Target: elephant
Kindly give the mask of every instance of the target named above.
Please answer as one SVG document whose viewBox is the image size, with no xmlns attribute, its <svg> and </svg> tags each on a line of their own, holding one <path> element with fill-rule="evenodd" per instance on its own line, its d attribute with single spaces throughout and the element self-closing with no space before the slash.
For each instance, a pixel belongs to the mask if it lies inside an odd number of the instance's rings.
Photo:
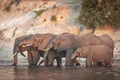
<svg viewBox="0 0 120 80">
<path fill-rule="evenodd" d="M 91 45 L 88 46 L 80 47 L 75 51 L 71 57 L 71 60 L 76 63 L 76 59 L 77 57 L 81 57 L 86 58 L 86 66 L 88 67 L 92 67 L 93 66 L 92 61 L 93 63 L 96 62 L 101 62 L 105 64 L 105 67 L 111 67 L 111 63 L 112 55 L 111 56 L 112 52 L 112 49 L 107 46 L 102 44 L 103 45 L 93 45 L 89 46 Z"/>
<path fill-rule="evenodd" d="M 55 52 L 59 52 L 66 51 L 66 59 L 65 66 L 73 66 L 74 64 L 71 60 L 71 56 L 76 49 L 81 46 L 93 45 L 97 45 L 102 44 L 102 43 L 101 39 L 97 36 L 92 34 L 76 35 L 69 33 L 64 33 L 62 34 L 61 34 L 55 37 L 48 46 L 45 50 L 46 50 L 46 54 L 45 54 L 44 58 L 48 55 L 50 50 L 53 48 L 53 49 Z"/>
<path fill-rule="evenodd" d="M 20 46 L 22 47 L 26 47 L 33 46 L 36 50 L 40 51 L 39 52 L 38 56 L 34 56 L 34 58 L 33 58 L 35 62 L 35 63 L 39 61 L 38 58 L 43 57 L 44 53 L 44 50 L 48 45 L 56 36 L 56 35 L 49 33 L 45 33 L 47 34 L 37 34 L 31 38 L 22 42 L 21 42 Z M 45 66 L 49 65 L 48 64 L 47 60 L 45 60 Z"/>
<path fill-rule="evenodd" d="M 114 41 L 113 40 L 109 35 L 105 34 L 98 37 L 101 39 L 102 43 L 106 45 L 113 50 L 112 51 L 114 50 Z M 113 56 L 113 52 L 112 53 L 112 58 Z"/>
<path fill-rule="evenodd" d="M 30 47 L 22 47 L 18 45 L 23 41 L 31 38 L 32 37 L 34 36 L 32 35 L 23 35 L 25 36 L 21 36 L 15 39 L 13 50 L 13 54 L 14 60 L 13 66 L 16 66 L 18 62 L 17 57 L 17 53 L 19 53 L 19 52 L 24 56 L 26 56 L 22 53 L 25 51 L 28 51 L 29 55 L 28 53 L 28 61 L 30 65 L 32 61 L 31 60 L 30 55 L 31 55 L 30 51 Z"/>
<path fill-rule="evenodd" d="M 59 52 L 57 52 L 52 49 L 49 51 L 48 58 L 47 56 L 48 60 L 48 66 L 54 66 L 54 62 L 55 58 L 57 62 L 57 67 L 61 67 L 62 65 L 62 57 L 66 57 L 66 52 L 65 51 Z"/>
</svg>

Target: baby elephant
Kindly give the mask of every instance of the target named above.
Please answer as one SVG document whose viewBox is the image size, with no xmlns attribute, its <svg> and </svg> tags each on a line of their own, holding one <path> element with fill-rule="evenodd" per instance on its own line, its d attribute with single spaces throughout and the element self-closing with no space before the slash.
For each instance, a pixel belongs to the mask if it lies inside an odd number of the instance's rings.
<svg viewBox="0 0 120 80">
<path fill-rule="evenodd" d="M 77 62 L 76 58 L 79 57 L 86 58 L 86 66 L 88 67 L 92 67 L 95 62 L 101 62 L 103 64 L 104 62 L 106 68 L 107 67 L 111 67 L 112 51 L 113 53 L 112 49 L 111 49 L 105 45 L 97 45 L 93 46 L 90 46 L 80 47 L 75 51 L 71 57 L 72 60 L 75 64 Z"/>
</svg>

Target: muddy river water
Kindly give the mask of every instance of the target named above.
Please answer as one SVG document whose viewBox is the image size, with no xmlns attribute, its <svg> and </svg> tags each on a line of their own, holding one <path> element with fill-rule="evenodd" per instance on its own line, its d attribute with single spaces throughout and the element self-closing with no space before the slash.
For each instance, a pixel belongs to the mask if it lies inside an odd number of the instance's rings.
<svg viewBox="0 0 120 80">
<path fill-rule="evenodd" d="M 0 65 L 0 80 L 120 80 L 120 61 L 114 61 L 114 63 L 112 67 L 110 68 L 98 67 L 90 68 L 86 68 L 84 65 L 79 67 L 59 67 L 61 68 L 53 67 L 42 67 L 44 66 L 36 67 L 31 67 L 31 68 L 26 65 L 20 65 L 16 67 L 15 67 L 8 65 Z"/>
</svg>

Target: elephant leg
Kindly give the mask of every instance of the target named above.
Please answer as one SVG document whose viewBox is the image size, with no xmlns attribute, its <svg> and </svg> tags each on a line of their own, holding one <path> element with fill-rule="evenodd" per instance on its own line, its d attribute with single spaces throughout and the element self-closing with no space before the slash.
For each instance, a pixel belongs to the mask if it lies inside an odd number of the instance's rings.
<svg viewBox="0 0 120 80">
<path fill-rule="evenodd" d="M 66 52 L 66 59 L 65 66 L 74 66 L 74 63 L 72 62 L 71 57 L 73 53 L 73 49 L 68 49 Z"/>
<path fill-rule="evenodd" d="M 34 51 L 30 51 L 32 52 L 33 64 L 33 65 L 37 66 L 37 64 L 40 58 L 40 56 L 37 50 L 32 50 Z"/>
<path fill-rule="evenodd" d="M 44 61 L 44 65 L 47 66 L 48 66 L 48 61 L 49 63 L 48 58 L 48 56 Z"/>
<path fill-rule="evenodd" d="M 57 57 L 55 58 L 57 62 L 57 67 L 63 66 L 62 65 L 62 58 L 61 57 Z"/>
<path fill-rule="evenodd" d="M 106 61 L 107 63 L 107 67 L 111 67 L 112 63 L 111 65 L 112 61 L 111 63 L 111 58 Z"/>
<path fill-rule="evenodd" d="M 102 62 L 97 61 L 93 61 L 93 66 L 102 66 Z"/>
<path fill-rule="evenodd" d="M 28 52 L 28 63 L 30 67 L 33 63 L 32 53 L 29 51 Z"/>
<path fill-rule="evenodd" d="M 90 57 L 87 57 L 86 60 L 86 67 L 92 67 L 92 61 Z"/>
<path fill-rule="evenodd" d="M 55 58 L 53 53 L 49 53 L 48 56 L 48 66 L 53 66 L 54 62 L 54 58 Z"/>
</svg>

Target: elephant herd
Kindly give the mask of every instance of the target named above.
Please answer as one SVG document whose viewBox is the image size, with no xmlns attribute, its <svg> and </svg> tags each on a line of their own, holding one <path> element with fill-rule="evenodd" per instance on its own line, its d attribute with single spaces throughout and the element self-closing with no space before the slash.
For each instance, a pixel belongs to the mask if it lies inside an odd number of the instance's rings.
<svg viewBox="0 0 120 80">
<path fill-rule="evenodd" d="M 112 59 L 113 61 L 113 56 L 114 42 L 111 37 L 105 34 L 106 35 L 97 36 L 92 34 L 76 35 L 69 33 L 64 33 L 57 35 L 49 33 L 45 33 L 47 34 L 40 34 L 30 35 L 26 35 L 16 38 L 15 40 L 13 52 L 14 60 L 13 66 L 16 66 L 18 62 L 17 59 L 17 54 L 19 53 L 25 56 L 23 52 L 26 51 L 27 51 L 27 57 L 29 65 L 30 66 L 37 66 L 44 62 L 45 66 L 54 66 L 54 61 L 56 58 L 57 64 L 57 66 L 62 66 L 62 57 L 65 57 L 65 66 L 77 66 L 81 64 L 77 61 L 77 57 L 87 58 L 86 59 L 86 66 L 88 67 L 97 66 L 101 65 L 107 67 L 111 67 Z M 43 58 L 43 59 L 40 63 L 39 61 L 42 56 Z"/>
</svg>

